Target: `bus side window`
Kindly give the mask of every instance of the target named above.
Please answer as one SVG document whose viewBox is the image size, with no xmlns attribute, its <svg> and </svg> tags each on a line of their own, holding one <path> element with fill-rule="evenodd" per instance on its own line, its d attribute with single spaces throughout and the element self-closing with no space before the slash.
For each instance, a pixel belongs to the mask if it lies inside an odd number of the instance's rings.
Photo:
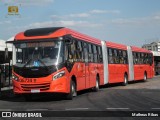
<svg viewBox="0 0 160 120">
<path fill-rule="evenodd" d="M 138 64 L 141 64 L 141 54 L 139 53 L 137 53 L 138 57 Z"/>
<path fill-rule="evenodd" d="M 142 53 L 140 53 L 140 64 L 143 64 Z"/>
<path fill-rule="evenodd" d="M 114 49 L 114 55 L 113 53 L 114 57 L 114 63 L 119 63 L 119 61 L 118 54 L 116 49 Z"/>
<path fill-rule="evenodd" d="M 102 47 L 100 47 L 100 57 L 102 64 L 103 62 L 103 58 Z"/>
<path fill-rule="evenodd" d="M 124 64 L 124 60 L 122 52 L 122 50 L 118 50 L 119 62 L 120 64 Z"/>
<path fill-rule="evenodd" d="M 141 57 L 141 53 L 138 53 L 139 64 L 142 64 L 142 62 L 141 59 L 142 61 Z"/>
<path fill-rule="evenodd" d="M 77 59 L 76 55 L 76 51 L 75 53 L 76 49 L 76 44 L 74 40 L 73 42 L 70 46 L 69 44 L 68 51 L 68 57 L 70 62 L 76 61 L 76 57 Z"/>
<path fill-rule="evenodd" d="M 153 55 L 151 54 L 149 54 L 149 64 L 152 65 L 153 63 Z"/>
<path fill-rule="evenodd" d="M 112 49 L 108 48 L 108 62 L 111 64 L 114 62 L 113 59 Z"/>
<path fill-rule="evenodd" d="M 94 62 L 97 62 L 97 50 L 95 45 L 93 45 L 93 52 L 94 58 Z"/>
<path fill-rule="evenodd" d="M 127 51 L 123 51 L 124 64 L 128 64 Z"/>
<path fill-rule="evenodd" d="M 102 49 L 99 45 L 98 47 L 98 62 L 101 62 L 99 63 L 103 62 L 102 53 Z"/>
<path fill-rule="evenodd" d="M 141 53 L 141 58 L 142 64 L 145 64 L 144 59 L 144 53 Z"/>
<path fill-rule="evenodd" d="M 137 53 L 133 52 L 133 63 L 136 64 L 137 64 L 137 61 L 136 54 Z"/>
<path fill-rule="evenodd" d="M 96 46 L 96 56 L 98 64 L 99 62 L 99 57 L 98 54 L 99 56 L 98 50 L 98 46 Z"/>
<path fill-rule="evenodd" d="M 138 64 L 139 62 L 138 55 L 139 54 L 135 52 L 135 64 Z"/>
<path fill-rule="evenodd" d="M 81 41 L 78 41 L 77 48 L 78 49 L 77 52 L 78 61 L 83 62 L 83 54 L 82 45 Z"/>
<path fill-rule="evenodd" d="M 90 44 L 88 44 L 89 56 L 89 62 L 93 62 L 93 54 L 92 45 Z"/>
<path fill-rule="evenodd" d="M 149 54 L 147 52 L 147 64 L 149 64 Z"/>
<path fill-rule="evenodd" d="M 147 54 L 145 52 L 144 55 L 143 60 L 144 64 L 147 64 L 147 59 L 146 61 L 147 57 Z"/>
<path fill-rule="evenodd" d="M 84 42 L 83 45 L 83 49 L 84 61 L 87 62 L 88 62 L 88 44 Z"/>
<path fill-rule="evenodd" d="M 67 61 L 69 57 L 69 49 L 68 51 L 69 47 L 66 45 L 65 46 L 65 61 Z"/>
<path fill-rule="evenodd" d="M 117 63 L 116 62 L 115 58 L 116 60 L 115 56 L 115 53 L 113 48 L 112 50 L 112 55 L 113 63 Z"/>
</svg>

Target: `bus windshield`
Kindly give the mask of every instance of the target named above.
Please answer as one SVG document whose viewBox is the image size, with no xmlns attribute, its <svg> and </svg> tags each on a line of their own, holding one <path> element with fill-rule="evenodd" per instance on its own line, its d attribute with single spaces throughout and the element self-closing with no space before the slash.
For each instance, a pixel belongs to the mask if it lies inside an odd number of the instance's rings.
<svg viewBox="0 0 160 120">
<path fill-rule="evenodd" d="M 21 43 L 17 43 L 15 44 L 16 56 L 16 62 L 15 66 L 20 67 L 41 67 L 45 66 L 58 65 L 58 64 L 63 62 L 63 51 L 62 47 L 63 42 L 61 41 L 53 41 L 49 42 L 35 42 Z"/>
</svg>

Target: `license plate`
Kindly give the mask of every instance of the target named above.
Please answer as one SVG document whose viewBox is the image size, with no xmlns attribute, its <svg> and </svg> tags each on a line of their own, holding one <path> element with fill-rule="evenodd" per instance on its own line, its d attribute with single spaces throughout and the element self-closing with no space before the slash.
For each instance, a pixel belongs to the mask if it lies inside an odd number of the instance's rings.
<svg viewBox="0 0 160 120">
<path fill-rule="evenodd" d="M 38 89 L 31 89 L 31 93 L 40 93 L 40 90 Z"/>
</svg>

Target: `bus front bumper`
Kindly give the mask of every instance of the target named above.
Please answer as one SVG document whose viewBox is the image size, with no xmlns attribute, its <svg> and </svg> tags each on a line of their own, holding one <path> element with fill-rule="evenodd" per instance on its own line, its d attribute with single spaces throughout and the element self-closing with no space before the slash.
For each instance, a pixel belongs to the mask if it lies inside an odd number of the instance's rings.
<svg viewBox="0 0 160 120">
<path fill-rule="evenodd" d="M 56 80 L 48 82 L 34 83 L 28 83 L 20 82 L 13 80 L 13 89 L 15 94 L 35 93 L 69 93 L 69 87 L 67 83 L 70 83 L 68 82 L 67 82 L 67 78 L 65 77 L 61 77 L 63 78 L 60 78 Z"/>
</svg>

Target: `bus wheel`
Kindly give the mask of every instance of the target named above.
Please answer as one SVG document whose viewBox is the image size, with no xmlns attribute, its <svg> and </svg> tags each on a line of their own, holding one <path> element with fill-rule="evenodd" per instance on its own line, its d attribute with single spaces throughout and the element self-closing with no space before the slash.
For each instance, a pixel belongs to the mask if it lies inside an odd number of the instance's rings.
<svg viewBox="0 0 160 120">
<path fill-rule="evenodd" d="M 124 77 L 124 81 L 122 85 L 125 86 L 128 84 L 128 77 L 125 73 Z"/>
<path fill-rule="evenodd" d="M 96 84 L 94 88 L 93 89 L 94 93 L 95 92 L 99 91 L 99 79 L 100 78 L 96 77 Z"/>
<path fill-rule="evenodd" d="M 71 93 L 67 94 L 66 98 L 69 100 L 72 100 L 73 98 L 73 97 L 77 96 L 76 85 L 74 81 L 71 81 L 70 88 L 70 92 Z"/>
<path fill-rule="evenodd" d="M 143 82 L 144 80 L 144 82 L 147 81 L 147 75 L 145 71 L 144 76 Z"/>
</svg>

